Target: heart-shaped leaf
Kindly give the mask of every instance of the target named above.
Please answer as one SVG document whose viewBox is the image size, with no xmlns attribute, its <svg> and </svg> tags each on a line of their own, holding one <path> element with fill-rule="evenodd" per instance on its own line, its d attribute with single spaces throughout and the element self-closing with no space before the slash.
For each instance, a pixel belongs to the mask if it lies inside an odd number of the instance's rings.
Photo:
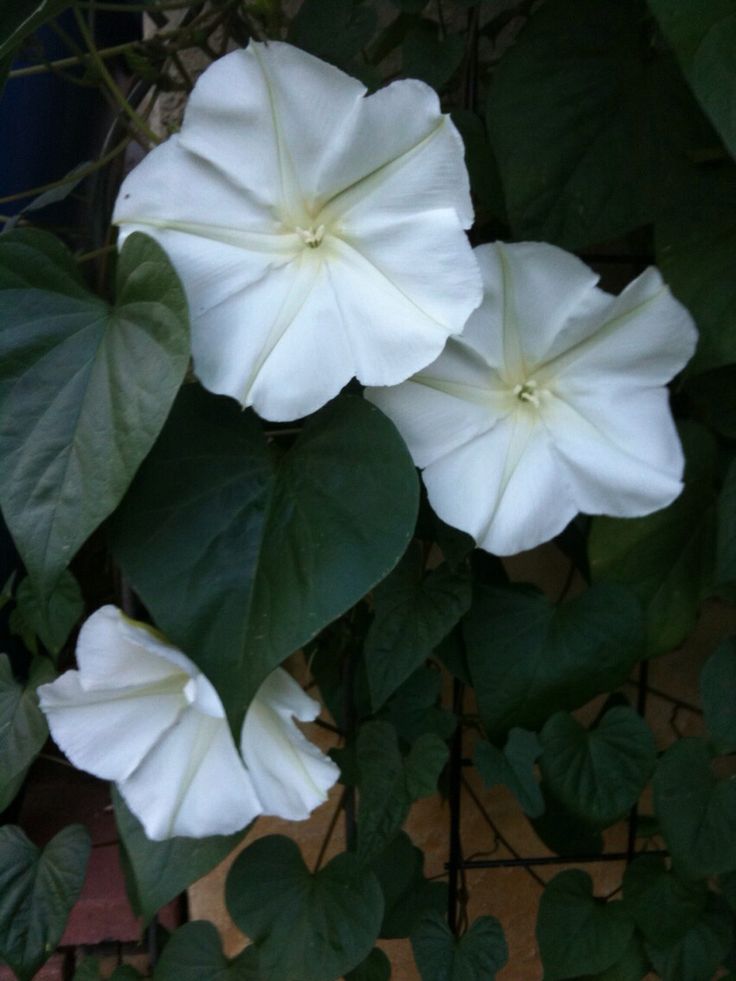
<svg viewBox="0 0 736 981">
<path fill-rule="evenodd" d="M 362 398 L 339 397 L 309 421 L 295 444 L 278 458 L 274 457 L 255 416 L 240 409 L 233 399 L 212 396 L 197 386 L 184 386 L 159 440 L 141 469 L 113 524 L 113 548 L 123 570 L 165 634 L 194 660 L 216 686 L 237 733 L 246 707 L 262 681 L 281 661 L 356 602 L 390 571 L 406 548 L 414 529 L 418 497 L 416 473 L 407 451 L 392 424 Z"/>
<path fill-rule="evenodd" d="M 248 947 L 237 957 L 229 960 L 223 952 L 219 934 L 213 923 L 202 921 L 189 922 L 177 929 L 167 941 L 153 974 L 154 981 L 262 981 L 263 976 L 260 972 L 258 953 L 254 947 Z"/>
<path fill-rule="evenodd" d="M 716 976 L 717 969 L 729 952 L 733 939 L 733 917 L 725 902 L 714 894 L 710 892 L 700 918 L 688 928 L 686 932 L 674 942 L 662 943 L 646 942 L 646 951 L 659 977 L 665 981 L 709 981 Z"/>
<path fill-rule="evenodd" d="M 186 371 L 189 357 L 187 306 L 181 285 L 162 248 L 139 232 L 127 240 L 117 263 L 117 301 L 112 307 L 82 287 L 73 257 L 42 233 L 17 232 L 0 239 L 0 349 L 4 395 L 0 431 L 0 498 L 5 519 L 37 589 L 47 598 L 79 547 L 119 503 L 135 472 L 157 437 Z"/>
<path fill-rule="evenodd" d="M 345 981 L 389 981 L 391 974 L 391 965 L 389 960 L 385 953 L 379 948 L 374 948 L 366 959 L 356 968 L 345 975 Z"/>
<path fill-rule="evenodd" d="M 622 903 L 601 901 L 593 896 L 592 880 L 588 874 L 574 868 L 560 873 L 546 886 L 540 902 L 537 924 L 537 937 L 545 974 L 545 981 L 559 981 L 604 972 L 624 955 L 633 933 L 635 924 Z"/>
<path fill-rule="evenodd" d="M 474 754 L 474 762 L 486 786 L 490 788 L 497 784 L 505 785 L 514 793 L 524 811 L 529 817 L 537 818 L 545 811 L 545 803 L 534 770 L 534 764 L 542 751 L 542 747 L 536 734 L 520 728 L 514 728 L 510 732 L 503 751 L 486 741 L 480 741 L 476 746 Z"/>
<path fill-rule="evenodd" d="M 28 650 L 38 654 L 36 638 L 40 639 L 47 651 L 56 659 L 74 627 L 84 613 L 84 602 L 78 582 L 69 571 L 64 571 L 46 602 L 38 593 L 30 577 L 25 577 L 19 585 L 16 595 L 16 608 L 11 615 L 11 631 L 21 636 Z"/>
<path fill-rule="evenodd" d="M 554 795 L 573 815 L 602 828 L 612 825 L 635 804 L 653 771 L 656 760 L 656 748 L 652 734 L 646 724 L 634 710 L 625 706 L 617 706 L 608 710 L 593 729 L 588 730 L 566 712 L 557 713 L 548 720 L 541 733 L 542 753 L 540 764 L 544 780 Z"/>
<path fill-rule="evenodd" d="M 69 914 L 81 891 L 91 844 L 88 832 L 81 825 L 71 825 L 61 831 L 41 850 L 31 843 L 20 828 L 7 825 L 0 829 L 0 959 L 9 965 L 21 981 L 29 981 L 52 954 L 62 936 Z"/>
<path fill-rule="evenodd" d="M 456 938 L 450 930 L 443 916 L 438 913 L 427 915 L 411 938 L 415 960 L 419 969 L 422 981 L 494 981 L 496 974 L 507 963 L 508 951 L 502 927 L 498 920 L 491 916 L 482 916 L 475 920 L 463 936 Z"/>
<path fill-rule="evenodd" d="M 53 679 L 55 673 L 46 659 L 34 659 L 26 686 L 21 685 L 13 676 L 9 658 L 0 653 L 0 813 L 5 810 L 17 793 L 30 765 L 42 748 L 48 736 L 48 730 L 45 718 L 39 708 L 36 693 L 37 686 Z"/>
<path fill-rule="evenodd" d="M 233 920 L 257 945 L 262 976 L 269 978 L 297 978 L 301 981 L 334 981 L 364 961 L 378 936 L 383 912 L 383 898 L 375 875 L 361 866 L 354 855 L 341 853 L 316 873 L 310 873 L 295 842 L 283 836 L 269 836 L 256 841 L 238 856 L 228 875 L 226 886 L 226 903 Z"/>
<path fill-rule="evenodd" d="M 620 586 L 600 585 L 588 589 L 583 595 L 560 606 L 555 606 L 538 591 L 521 588 L 485 588 L 479 590 L 464 624 L 470 670 L 475 684 L 480 711 L 490 738 L 496 741 L 514 726 L 530 729 L 538 729 L 555 710 L 578 708 L 596 694 L 613 689 L 626 679 L 641 650 L 643 635 L 643 621 L 639 604 L 629 591 Z"/>
<path fill-rule="evenodd" d="M 447 882 L 427 880 L 424 875 L 424 855 L 404 832 L 399 832 L 393 840 L 370 865 L 379 880 L 384 897 L 384 914 L 380 936 L 384 938 L 401 938 L 409 936 L 428 912 L 443 912 L 447 907 Z"/>
<path fill-rule="evenodd" d="M 676 867 L 686 875 L 701 877 L 736 870 L 736 779 L 717 779 L 711 769 L 711 756 L 707 741 L 695 738 L 680 739 L 667 750 L 658 763 L 653 782 L 655 807 L 662 831 Z"/>
<path fill-rule="evenodd" d="M 656 856 L 642 855 L 630 864 L 625 871 L 623 885 L 625 904 L 646 940 L 661 947 L 677 942 L 687 931 L 699 921 L 705 909 L 708 895 L 707 883 L 701 881 L 684 879 L 667 868 L 663 860 Z"/>
</svg>

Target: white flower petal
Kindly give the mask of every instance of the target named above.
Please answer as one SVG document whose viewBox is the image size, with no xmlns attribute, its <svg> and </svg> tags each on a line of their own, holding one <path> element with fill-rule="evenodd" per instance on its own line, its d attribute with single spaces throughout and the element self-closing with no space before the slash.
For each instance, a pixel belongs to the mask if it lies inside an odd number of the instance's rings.
<svg viewBox="0 0 736 981">
<path fill-rule="evenodd" d="M 302 734 L 291 717 L 310 722 L 319 714 L 319 704 L 306 695 L 296 681 L 281 669 L 277 669 L 263 683 L 247 712 L 242 731 L 241 751 L 262 806 L 264 813 L 292 820 L 301 820 L 327 798 L 327 792 L 339 777 L 339 768 Z"/>
<path fill-rule="evenodd" d="M 82 686 L 80 672 L 68 671 L 53 682 L 38 688 L 40 707 L 46 716 L 53 739 L 74 765 L 102 779 L 119 781 L 128 777 L 167 730 L 176 723 L 187 705 L 181 675 L 170 675 L 167 680 L 136 685 L 129 684 L 119 689 L 112 687 L 116 677 L 111 674 L 107 690 L 96 686 L 92 691 Z"/>
<path fill-rule="evenodd" d="M 178 722 L 164 734 L 129 778 L 119 783 L 119 789 L 131 810 L 140 820 L 150 840 L 161 840 L 176 836 L 205 837 L 211 835 L 234 833 L 247 825 L 262 811 L 252 785 L 237 752 L 227 722 L 188 708 L 181 716 Z"/>
<path fill-rule="evenodd" d="M 532 409 L 523 409 L 500 421 L 494 428 L 459 447 L 426 468 L 423 475 L 430 503 L 443 521 L 471 534 L 480 547 L 499 555 L 515 554 L 551 538 L 564 528 L 578 509 L 551 452 L 548 434 Z"/>
<path fill-rule="evenodd" d="M 539 364 L 546 360 L 561 334 L 568 328 L 571 315 L 593 314 L 611 298 L 595 287 L 599 277 L 576 257 L 554 246 L 538 243 L 498 243 L 478 247 L 475 251 L 481 270 L 485 294 L 482 306 L 473 322 L 498 325 L 493 331 L 486 328 L 489 363 L 516 381 L 520 375 L 530 376 Z"/>
<path fill-rule="evenodd" d="M 565 385 L 608 386 L 613 382 L 630 377 L 639 387 L 664 385 L 682 369 L 694 352 L 697 340 L 697 333 L 692 318 L 684 306 L 674 299 L 656 268 L 650 268 L 638 277 L 616 298 L 603 293 L 607 304 L 592 317 L 584 312 L 577 314 L 571 328 L 564 336 L 568 343 L 552 354 L 539 377 L 563 380 Z"/>
<path fill-rule="evenodd" d="M 682 491 L 683 453 L 670 413 L 666 388 L 634 391 L 623 385 L 613 391 L 601 391 L 585 394 L 566 392 L 565 397 L 551 398 L 544 408 L 544 418 L 551 431 L 555 456 L 563 466 L 579 509 L 587 513 L 627 517 L 641 516 L 668 506 Z"/>
</svg>

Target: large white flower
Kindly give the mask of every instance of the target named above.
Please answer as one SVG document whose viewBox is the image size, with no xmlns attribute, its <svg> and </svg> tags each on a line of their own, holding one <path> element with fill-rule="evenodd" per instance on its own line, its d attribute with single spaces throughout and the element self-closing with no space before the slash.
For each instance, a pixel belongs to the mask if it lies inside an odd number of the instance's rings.
<svg viewBox="0 0 736 981">
<path fill-rule="evenodd" d="M 366 395 L 396 423 L 424 477 L 430 502 L 441 518 L 472 535 L 480 546 L 499 555 L 513 554 L 554 537 L 577 512 L 631 517 L 644 515 L 668 505 L 682 489 L 683 454 L 670 413 L 665 384 L 687 363 L 696 345 L 696 330 L 686 309 L 672 297 L 656 269 L 648 269 L 615 298 L 595 286 L 599 278 L 579 259 L 549 244 L 486 245 L 476 249 L 486 295 L 460 338 L 451 340 L 436 362 L 397 388 L 371 389 Z"/>
<path fill-rule="evenodd" d="M 449 336 L 459 332 L 482 298 L 480 276 L 465 234 L 473 219 L 461 138 L 430 87 L 416 80 L 400 80 L 369 96 L 361 82 L 286 43 L 250 43 L 246 50 L 234 52 L 214 63 L 197 81 L 179 133 L 151 152 L 123 183 L 113 215 L 123 238 L 137 229 L 154 236 L 168 252 L 182 280 L 191 307 L 194 366 L 202 383 L 213 392 L 231 395 L 269 420 L 290 420 L 312 412 L 334 396 L 354 375 L 369 385 L 395 385 L 436 358 Z"/>
<path fill-rule="evenodd" d="M 312 721 L 320 708 L 283 669 L 277 669 L 264 682 L 248 710 L 242 730 L 241 753 L 236 748 L 218 694 L 192 661 L 145 625 L 130 619 L 112 605 L 97 610 L 81 628 L 76 652 L 79 670 L 68 671 L 52 683 L 38 687 L 39 699 L 54 739 L 75 766 L 114 783 L 152 841 L 180 835 L 198 837 L 236 832 L 262 813 L 294 820 L 303 819 L 322 802 L 339 775 L 338 767 L 304 736 L 292 720 Z"/>
</svg>

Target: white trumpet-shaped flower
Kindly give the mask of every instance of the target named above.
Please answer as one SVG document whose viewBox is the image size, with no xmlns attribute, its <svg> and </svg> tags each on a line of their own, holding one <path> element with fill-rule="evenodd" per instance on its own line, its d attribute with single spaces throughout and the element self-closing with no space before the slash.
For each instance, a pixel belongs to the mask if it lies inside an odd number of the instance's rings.
<svg viewBox="0 0 736 981">
<path fill-rule="evenodd" d="M 450 335 L 458 333 L 482 298 L 480 276 L 464 231 L 473 219 L 461 138 L 430 87 L 416 80 L 400 80 L 367 97 L 364 85 L 339 70 L 285 43 L 250 43 L 247 49 L 229 54 L 209 67 L 194 86 L 180 132 L 152 151 L 123 183 L 113 215 L 123 238 L 137 229 L 155 237 L 168 253 L 182 280 L 190 305 L 194 367 L 204 386 L 217 393 L 231 395 L 269 420 L 293 420 L 322 406 L 354 376 L 369 385 L 393 385 L 434 360 Z"/>
<path fill-rule="evenodd" d="M 97 610 L 82 626 L 76 651 L 78 667 L 37 690 L 54 739 L 76 767 L 115 783 L 132 812 L 139 818 L 149 839 L 160 840 L 179 835 L 197 837 L 233 833 L 263 813 L 294 820 L 303 819 L 322 802 L 339 775 L 338 767 L 304 736 L 292 720 L 312 721 L 320 708 L 283 669 L 277 669 L 265 680 L 248 710 L 242 730 L 240 752 L 235 746 L 219 695 L 193 662 L 144 624 L 131 620 L 112 605 Z"/>
<path fill-rule="evenodd" d="M 485 298 L 459 338 L 451 340 L 436 362 L 399 387 L 369 390 L 368 397 L 395 422 L 423 475 L 430 503 L 443 520 L 471 534 L 482 548 L 500 555 L 513 554 L 552 538 L 579 512 L 630 517 L 644 515 L 668 505 L 682 490 L 683 454 L 670 413 L 666 384 L 692 356 L 697 335 L 689 312 L 672 297 L 655 268 L 645 271 L 616 298 L 596 287 L 598 277 L 579 259 L 549 244 L 482 245 L 476 251 L 485 285 Z"/>
</svg>

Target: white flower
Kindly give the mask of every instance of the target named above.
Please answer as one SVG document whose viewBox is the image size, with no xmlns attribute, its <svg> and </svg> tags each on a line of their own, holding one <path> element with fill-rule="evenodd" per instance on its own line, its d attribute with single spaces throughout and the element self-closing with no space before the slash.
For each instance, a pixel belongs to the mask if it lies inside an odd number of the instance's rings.
<svg viewBox="0 0 736 981">
<path fill-rule="evenodd" d="M 465 234 L 473 219 L 461 138 L 430 87 L 415 80 L 400 80 L 367 97 L 362 83 L 286 43 L 250 43 L 246 50 L 234 52 L 214 63 L 196 82 L 180 132 L 152 151 L 123 183 L 113 215 L 123 237 L 138 229 L 151 235 L 166 249 L 182 280 L 191 307 L 194 366 L 201 381 L 212 392 L 231 395 L 269 420 L 293 420 L 322 406 L 355 375 L 367 385 L 395 385 L 436 358 L 449 336 L 459 332 L 482 298 L 480 276 Z"/>
<path fill-rule="evenodd" d="M 263 813 L 294 820 L 303 819 L 323 800 L 339 774 L 337 766 L 304 737 L 292 720 L 312 721 L 320 708 L 283 669 L 277 669 L 264 682 L 248 710 L 242 731 L 240 756 L 233 740 L 218 694 L 192 661 L 145 625 L 131 620 L 112 605 L 97 610 L 82 626 L 76 651 L 79 670 L 68 671 L 52 683 L 38 687 L 40 702 L 54 739 L 75 766 L 114 783 L 152 841 L 181 835 L 196 837 L 233 833 Z"/>
<path fill-rule="evenodd" d="M 554 537 L 578 511 L 628 517 L 644 515 L 668 505 L 680 493 L 684 458 L 669 409 L 666 383 L 688 362 L 696 344 L 696 332 L 689 314 L 670 294 L 656 269 L 647 270 L 615 298 L 596 287 L 598 277 L 576 257 L 548 244 L 485 245 L 475 250 L 484 280 L 485 299 L 459 339 L 452 339 L 435 363 L 399 387 L 371 390 L 367 396 L 395 422 L 423 474 L 430 503 L 443 520 L 471 534 L 482 548 L 501 555 L 513 554 Z"/>
</svg>

